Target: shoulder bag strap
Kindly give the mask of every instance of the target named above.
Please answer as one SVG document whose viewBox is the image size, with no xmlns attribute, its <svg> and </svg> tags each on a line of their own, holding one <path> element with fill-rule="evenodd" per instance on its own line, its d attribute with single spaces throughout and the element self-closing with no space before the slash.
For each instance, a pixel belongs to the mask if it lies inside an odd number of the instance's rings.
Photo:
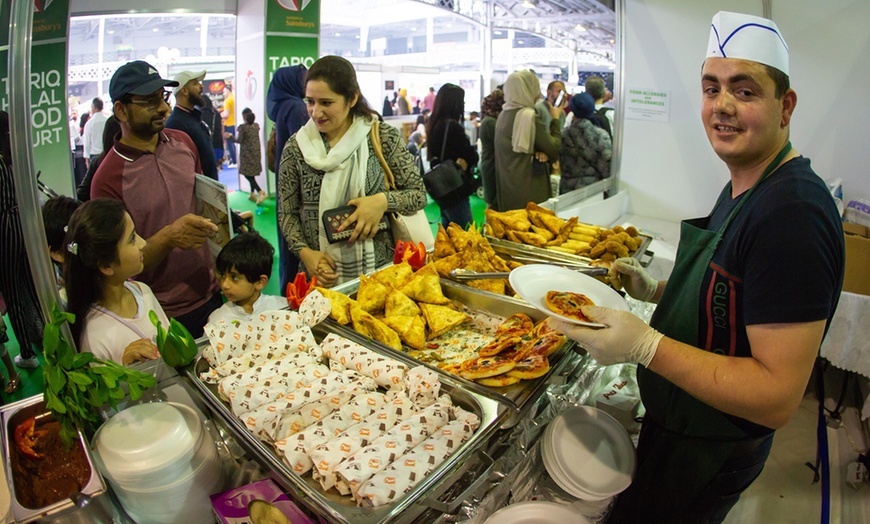
<svg viewBox="0 0 870 524">
<path fill-rule="evenodd" d="M 444 162 L 445 159 L 444 156 L 446 149 L 446 144 L 449 131 L 449 124 L 450 120 L 448 120 L 446 124 L 445 130 L 445 134 L 443 140 L 441 154 L 439 157 L 439 162 Z"/>
<path fill-rule="evenodd" d="M 386 190 L 396 190 L 397 188 L 393 174 L 384 157 L 379 131 L 379 120 L 376 119 L 370 130 L 370 139 L 373 148 L 384 172 Z"/>
</svg>

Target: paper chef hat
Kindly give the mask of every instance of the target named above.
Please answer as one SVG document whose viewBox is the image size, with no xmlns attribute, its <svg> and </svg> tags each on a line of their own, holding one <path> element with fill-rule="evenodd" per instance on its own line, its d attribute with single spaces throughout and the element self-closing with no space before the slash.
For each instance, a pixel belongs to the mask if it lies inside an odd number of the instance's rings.
<svg viewBox="0 0 870 524">
<path fill-rule="evenodd" d="M 755 16 L 724 11 L 720 11 L 713 17 L 706 57 L 738 58 L 753 61 L 773 67 L 789 75 L 789 53 L 787 44 L 782 37 L 776 24 L 771 20 Z"/>
</svg>

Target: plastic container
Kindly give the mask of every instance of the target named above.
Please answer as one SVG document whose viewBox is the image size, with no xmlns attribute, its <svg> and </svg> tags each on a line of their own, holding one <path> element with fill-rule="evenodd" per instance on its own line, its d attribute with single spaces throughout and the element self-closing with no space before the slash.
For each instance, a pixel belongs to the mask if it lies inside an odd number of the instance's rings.
<svg viewBox="0 0 870 524">
<path fill-rule="evenodd" d="M 222 488 L 221 464 L 215 443 L 208 431 L 204 431 L 197 412 L 188 406 L 167 402 L 134 405 L 109 419 L 95 434 L 92 445 L 98 467 L 110 483 L 128 514 L 140 524 L 174 522 L 209 522 L 212 517 L 209 495 Z"/>
</svg>

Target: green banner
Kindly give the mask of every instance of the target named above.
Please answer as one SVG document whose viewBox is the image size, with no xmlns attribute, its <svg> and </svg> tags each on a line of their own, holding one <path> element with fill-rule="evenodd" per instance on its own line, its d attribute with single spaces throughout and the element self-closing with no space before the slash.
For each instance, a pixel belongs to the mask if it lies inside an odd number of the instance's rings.
<svg viewBox="0 0 870 524">
<path fill-rule="evenodd" d="M 266 0 L 265 76 L 268 86 L 275 72 L 278 68 L 303 64 L 309 68 L 319 56 L 320 0 Z M 268 137 L 274 124 L 266 118 L 265 137 Z M 274 187 L 274 174 L 270 173 L 269 188 Z M 263 97 L 267 94 L 267 89 L 263 89 Z"/>
<path fill-rule="evenodd" d="M 33 21 L 30 86 L 31 103 L 32 145 L 36 170 L 42 173 L 41 180 L 57 192 L 68 195 L 74 195 L 67 111 L 67 41 L 69 0 L 36 0 Z M 0 93 L 0 110 L 9 111 L 8 73 L 8 31 L 0 41 L 0 80 L 3 84 Z M 3 1 L 0 5 L 0 27 L 9 27 L 10 15 L 9 10 L 10 2 Z"/>
</svg>

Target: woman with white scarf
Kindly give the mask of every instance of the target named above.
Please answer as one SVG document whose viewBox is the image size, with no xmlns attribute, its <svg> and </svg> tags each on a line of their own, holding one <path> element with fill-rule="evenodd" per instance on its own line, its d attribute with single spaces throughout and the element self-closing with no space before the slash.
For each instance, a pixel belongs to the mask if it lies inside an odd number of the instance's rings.
<svg viewBox="0 0 870 524">
<path fill-rule="evenodd" d="M 533 163 L 536 155 L 543 153 L 549 159 L 554 160 L 559 157 L 561 143 L 560 114 L 563 108 L 547 105 L 553 117 L 548 129 L 534 109 L 535 103 L 541 98 L 540 81 L 532 71 L 524 70 L 509 74 L 503 88 L 505 103 L 496 123 L 495 143 L 495 157 L 498 176 L 496 182 L 497 189 L 495 210 L 502 212 L 526 207 L 527 202 L 541 203 L 551 197 L 549 173 L 533 174 Z"/>
<path fill-rule="evenodd" d="M 327 55 L 314 63 L 308 72 L 305 83 L 305 101 L 310 120 L 288 141 L 283 149 L 278 176 L 280 200 L 277 208 L 280 227 L 290 250 L 301 259 L 300 269 L 317 278 L 319 284 L 328 287 L 353 279 L 391 261 L 395 244 L 389 229 L 379 232 L 378 225 L 385 212 L 413 213 L 427 204 L 424 183 L 397 129 L 385 124 L 379 125 L 379 135 L 386 161 L 393 173 L 398 191 L 387 191 L 383 170 L 371 145 L 370 130 L 378 115 L 369 106 L 361 93 L 352 64 L 341 57 Z M 355 206 L 355 210 L 338 229 L 354 229 L 349 240 L 328 244 L 322 218 L 323 212 L 346 205 Z"/>
</svg>

